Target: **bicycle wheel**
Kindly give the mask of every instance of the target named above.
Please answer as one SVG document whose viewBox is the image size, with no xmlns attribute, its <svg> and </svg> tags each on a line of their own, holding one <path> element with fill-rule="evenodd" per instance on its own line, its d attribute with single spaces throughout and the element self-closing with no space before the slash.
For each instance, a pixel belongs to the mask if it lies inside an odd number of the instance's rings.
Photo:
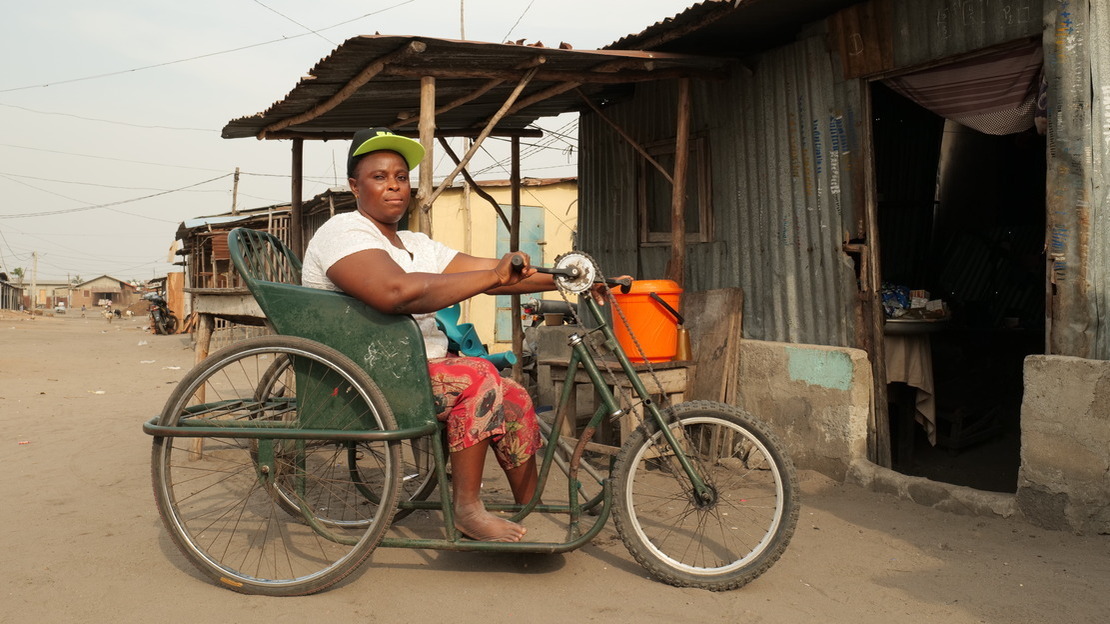
<svg viewBox="0 0 1110 624">
<path fill-rule="evenodd" d="M 648 420 L 630 435 L 618 456 L 614 480 L 616 528 L 632 556 L 656 578 L 672 585 L 721 591 L 740 587 L 761 575 L 780 557 L 792 537 L 798 514 L 797 473 L 777 440 L 765 426 L 736 406 L 706 401 L 677 404 L 664 413 L 682 449 L 712 493 L 709 501 L 696 500 L 687 474 L 679 464 L 657 425 Z"/>
<path fill-rule="evenodd" d="M 401 485 L 400 496 L 402 500 L 422 501 L 427 499 L 436 486 L 434 459 L 430 451 L 432 440 L 429 436 L 401 441 L 398 446 Z M 386 447 L 372 443 L 351 443 L 343 447 L 335 447 L 331 462 L 346 462 L 351 472 L 351 480 L 360 485 L 359 489 L 365 497 L 376 504 L 380 499 L 377 489 L 376 472 L 365 474 L 364 466 L 381 463 L 384 459 L 378 455 Z M 293 379 L 292 359 L 283 355 L 274 360 L 262 376 L 255 394 L 255 399 L 259 401 L 285 396 L 290 393 L 290 385 Z M 329 494 L 327 490 L 319 489 L 312 493 L 323 499 L 309 501 L 318 517 L 325 523 L 341 524 L 363 521 L 357 518 L 331 517 L 333 512 L 345 508 L 329 505 L 326 498 Z M 289 513 L 295 516 L 300 517 L 298 498 L 292 490 L 288 479 L 278 479 L 272 491 L 279 505 Z M 393 517 L 394 523 L 412 513 L 413 509 L 402 509 L 398 508 Z M 284 421 L 296 418 L 296 412 L 287 412 L 281 415 Z"/>
<path fill-rule="evenodd" d="M 399 489 L 398 444 L 360 441 L 371 453 L 351 453 L 355 443 L 333 440 L 214 437 L 155 437 L 152 452 L 152 478 L 157 505 L 164 524 L 181 552 L 206 575 L 228 588 L 244 593 L 281 596 L 310 594 L 325 589 L 352 573 L 376 547 L 391 522 Z M 288 336 L 268 336 L 242 341 L 207 358 L 187 374 L 169 398 L 159 421 L 162 426 L 204 425 L 257 430 L 269 427 L 360 430 L 396 428 L 393 416 L 380 391 L 364 371 L 339 352 L 313 341 Z"/>
</svg>

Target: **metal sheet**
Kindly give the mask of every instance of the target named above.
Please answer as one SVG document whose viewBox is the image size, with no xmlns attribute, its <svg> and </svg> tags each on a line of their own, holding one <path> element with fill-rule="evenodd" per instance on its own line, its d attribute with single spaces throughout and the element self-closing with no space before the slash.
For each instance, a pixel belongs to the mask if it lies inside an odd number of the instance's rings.
<svg viewBox="0 0 1110 624">
<path fill-rule="evenodd" d="M 858 234 L 858 220 L 853 207 L 862 204 L 857 172 L 862 172 L 858 130 L 859 116 L 848 103 L 860 101 L 855 83 L 840 83 L 821 36 L 772 51 L 753 60 L 753 74 L 738 73 L 729 81 L 697 83 L 691 131 L 706 133 L 710 147 L 715 242 L 688 246 L 686 290 L 699 290 L 739 286 L 745 290 L 744 335 L 759 339 L 847 346 L 854 340 L 855 277 L 851 261 L 841 250 L 843 241 Z M 629 271 L 642 278 L 660 277 L 669 254 L 669 246 L 637 247 L 634 165 L 636 152 L 595 115 L 583 116 L 580 169 L 580 231 L 583 248 L 598 257 L 608 272 Z M 674 85 L 640 86 L 633 100 L 608 108 L 605 113 L 641 143 L 674 137 L 675 93 Z"/>
<path fill-rule="evenodd" d="M 1090 43 L 1091 80 L 1093 87 L 1092 119 L 1090 139 L 1092 157 L 1091 178 L 1091 246 L 1090 251 L 1091 269 L 1090 282 L 1096 286 L 1092 289 L 1095 308 L 1099 319 L 1110 317 L 1110 293 L 1106 287 L 1110 282 L 1110 0 L 1090 0 Z M 1110 325 L 1101 322 L 1096 329 L 1094 355 L 1099 359 L 1110 359 Z"/>
<path fill-rule="evenodd" d="M 1041 36 L 1042 28 L 1042 0 L 914 0 L 910 1 L 892 1 L 894 28 L 892 38 L 895 66 L 903 68 L 983 49 L 1024 38 Z"/>
<path fill-rule="evenodd" d="M 1110 225 L 1105 214 L 1108 207 L 1105 174 L 1108 139 L 1106 26 L 1110 9 L 1106 0 L 1059 0 L 1051 11 L 1046 11 L 1044 40 L 1046 77 L 1048 84 L 1049 137 L 1047 211 L 1047 240 L 1050 282 L 1051 325 L 1047 340 L 1049 353 L 1110 360 L 1110 339 L 1105 322 L 1108 304 L 1106 288 L 1110 255 L 1106 250 L 1110 241 Z"/>
</svg>

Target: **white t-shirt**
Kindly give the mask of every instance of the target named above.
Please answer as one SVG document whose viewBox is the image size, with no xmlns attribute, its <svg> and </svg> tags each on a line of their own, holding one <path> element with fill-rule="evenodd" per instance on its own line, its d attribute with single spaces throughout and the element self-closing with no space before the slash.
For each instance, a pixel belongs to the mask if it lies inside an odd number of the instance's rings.
<svg viewBox="0 0 1110 624">
<path fill-rule="evenodd" d="M 399 249 L 392 244 L 374 223 L 358 211 L 334 215 L 318 230 L 308 244 L 302 266 L 302 285 L 310 287 L 337 291 L 341 290 L 327 277 L 327 270 L 339 260 L 356 252 L 372 249 L 383 249 L 406 272 L 442 273 L 458 252 L 431 239 L 423 233 L 407 231 L 398 231 L 399 236 L 406 249 Z M 424 337 L 426 350 L 428 358 L 437 358 L 446 356 L 447 338 L 436 326 L 435 313 L 413 314 Z"/>
</svg>

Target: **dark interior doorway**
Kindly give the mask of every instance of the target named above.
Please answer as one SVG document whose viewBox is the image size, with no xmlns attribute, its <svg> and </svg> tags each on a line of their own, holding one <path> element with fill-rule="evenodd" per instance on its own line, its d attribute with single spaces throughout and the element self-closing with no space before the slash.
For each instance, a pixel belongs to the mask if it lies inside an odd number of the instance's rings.
<svg viewBox="0 0 1110 624">
<path fill-rule="evenodd" d="M 892 450 L 895 469 L 903 473 L 990 491 L 1015 492 L 1020 461 L 1020 415 L 1023 357 L 1044 351 L 1045 138 L 1033 130 L 1002 136 L 986 135 L 937 116 L 879 83 L 871 84 L 882 278 L 892 294 L 905 290 L 927 291 L 931 300 L 942 299 L 949 313 L 943 322 L 919 325 L 931 363 L 935 435 L 909 418 L 918 409 L 919 389 L 901 382 L 889 385 Z M 888 323 L 886 332 L 911 326 L 915 323 Z M 887 337 L 888 346 L 903 336 Z"/>
</svg>

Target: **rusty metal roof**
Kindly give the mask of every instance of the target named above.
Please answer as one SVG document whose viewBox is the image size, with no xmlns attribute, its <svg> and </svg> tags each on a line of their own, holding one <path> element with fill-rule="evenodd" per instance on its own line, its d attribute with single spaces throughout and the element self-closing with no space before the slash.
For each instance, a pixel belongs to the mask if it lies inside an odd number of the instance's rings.
<svg viewBox="0 0 1110 624">
<path fill-rule="evenodd" d="M 793 41 L 804 24 L 822 19 L 846 7 L 864 0 L 707 0 L 690 7 L 678 15 L 658 22 L 639 33 L 627 35 L 602 49 L 607 50 L 632 49 L 672 52 L 696 51 L 700 55 L 742 58 Z"/>
<path fill-rule="evenodd" d="M 359 128 L 386 126 L 402 132 L 416 133 L 420 106 L 421 77 L 435 77 L 437 136 L 465 136 L 477 134 L 502 106 L 522 78 L 534 68 L 536 73 L 518 98 L 519 110 L 510 110 L 497 124 L 497 134 L 532 134 L 524 129 L 537 119 L 586 108 L 576 88 L 600 103 L 620 97 L 632 83 L 686 76 L 724 76 L 728 61 L 711 57 L 627 50 L 580 50 L 448 40 L 423 37 L 374 35 L 350 38 L 320 62 L 285 97 L 263 112 L 230 121 L 223 129 L 222 137 L 347 139 Z"/>
</svg>

